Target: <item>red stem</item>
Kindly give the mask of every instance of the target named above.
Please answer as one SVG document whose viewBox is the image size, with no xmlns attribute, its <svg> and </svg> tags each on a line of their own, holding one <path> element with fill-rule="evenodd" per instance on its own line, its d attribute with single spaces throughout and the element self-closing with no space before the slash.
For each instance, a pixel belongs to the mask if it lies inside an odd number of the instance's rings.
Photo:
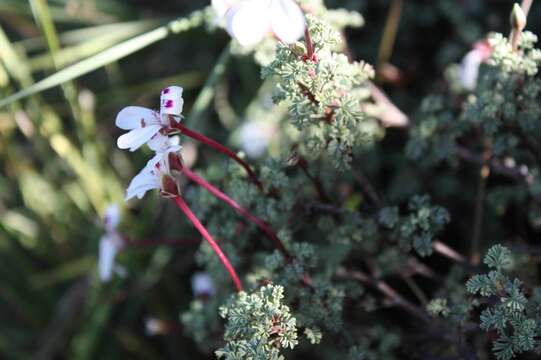
<svg viewBox="0 0 541 360">
<path fill-rule="evenodd" d="M 262 191 L 263 191 L 262 185 L 257 176 L 246 162 L 240 158 L 232 151 L 226 147 L 216 141 L 209 138 L 197 132 L 191 130 L 185 127 L 179 123 L 175 121 L 171 121 L 171 126 L 181 131 L 185 135 L 195 139 L 209 146 L 231 158 L 241 165 L 247 172 L 249 176 L 256 186 Z"/>
<path fill-rule="evenodd" d="M 318 61 L 315 55 L 315 49 L 310 33 L 308 26 L 306 26 L 304 37 L 305 38 L 306 50 L 306 54 L 302 57 L 305 62 L 309 60 L 314 62 Z"/>
<path fill-rule="evenodd" d="M 291 259 L 291 257 L 284 245 L 271 228 L 262 220 L 252 214 L 237 203 L 216 187 L 185 167 L 180 171 L 190 179 L 204 188 L 217 198 L 227 204 L 249 220 L 256 224 L 273 242 L 274 246 L 283 254 L 286 259 Z"/>
<path fill-rule="evenodd" d="M 180 195 L 175 197 L 174 196 L 174 201 L 181 211 L 187 216 L 190 221 L 196 228 L 203 237 L 209 244 L 220 260 L 225 268 L 229 273 L 238 291 L 242 291 L 242 286 L 239 278 L 230 262 L 217 243 L 195 215 L 191 210 L 182 197 Z"/>
</svg>

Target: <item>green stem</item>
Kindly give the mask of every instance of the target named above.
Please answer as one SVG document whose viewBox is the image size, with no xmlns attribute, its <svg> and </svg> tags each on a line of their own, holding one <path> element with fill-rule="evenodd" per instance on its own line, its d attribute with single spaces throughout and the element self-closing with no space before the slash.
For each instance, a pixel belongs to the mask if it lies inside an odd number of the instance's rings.
<svg viewBox="0 0 541 360">
<path fill-rule="evenodd" d="M 381 70 L 384 64 L 390 61 L 392 53 L 400 20 L 403 4 L 403 0 L 392 0 L 387 19 L 385 25 L 382 38 L 378 52 L 377 67 L 376 65 L 377 77 L 380 78 L 381 76 Z"/>
<path fill-rule="evenodd" d="M 227 65 L 231 57 L 231 42 L 224 49 L 220 55 L 210 74 L 198 95 L 186 120 L 186 126 L 192 129 L 196 129 L 202 132 L 205 128 L 205 124 L 203 120 L 203 114 L 209 106 L 215 94 L 215 88 L 217 83 L 226 71 Z"/>
</svg>

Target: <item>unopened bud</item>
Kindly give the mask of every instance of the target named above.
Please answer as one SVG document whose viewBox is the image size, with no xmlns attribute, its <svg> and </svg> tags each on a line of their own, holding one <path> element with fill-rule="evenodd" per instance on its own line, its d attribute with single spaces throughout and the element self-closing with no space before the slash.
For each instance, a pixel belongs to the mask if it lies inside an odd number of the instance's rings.
<svg viewBox="0 0 541 360">
<path fill-rule="evenodd" d="M 176 171 L 181 172 L 184 165 L 183 164 L 183 159 L 179 152 L 177 153 L 172 152 L 168 154 L 169 165 L 170 169 Z"/>
<path fill-rule="evenodd" d="M 172 198 L 177 196 L 180 194 L 177 182 L 172 176 L 168 175 L 163 175 L 162 178 L 162 189 L 160 193 L 161 196 L 168 198 Z"/>
<path fill-rule="evenodd" d="M 516 31 L 521 31 L 525 28 L 527 20 L 524 12 L 521 7 L 518 3 L 515 3 L 512 10 L 510 18 L 510 21 L 512 29 Z"/>
</svg>

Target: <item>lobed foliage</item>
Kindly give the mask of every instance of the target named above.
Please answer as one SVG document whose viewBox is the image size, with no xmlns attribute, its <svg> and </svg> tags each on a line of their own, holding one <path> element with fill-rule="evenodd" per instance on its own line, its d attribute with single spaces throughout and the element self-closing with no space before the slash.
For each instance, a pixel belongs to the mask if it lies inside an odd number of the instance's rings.
<svg viewBox="0 0 541 360">
<path fill-rule="evenodd" d="M 289 45 L 269 35 L 256 45 L 245 47 L 222 31 L 227 22 L 205 1 L 158 4 L 141 0 L 137 5 L 115 0 L 87 2 L 60 0 L 20 2 L 10 0 L 0 5 L 0 258 L 0 357 L 14 359 L 92 358 L 355 359 L 534 359 L 541 354 L 541 297 L 538 238 L 541 224 L 541 135 L 540 78 L 541 54 L 537 41 L 541 8 L 535 1 L 527 15 L 515 6 L 509 23 L 510 3 L 443 0 L 435 2 L 390 0 L 385 2 L 296 0 L 306 15 L 306 35 Z M 147 148 L 129 156 L 115 148 L 114 116 L 126 105 L 153 107 L 160 89 L 176 83 L 184 88 L 182 124 L 230 147 L 255 170 L 261 185 L 251 180 L 242 166 L 180 134 L 184 164 L 271 228 L 284 249 L 242 213 L 236 212 L 180 172 L 174 186 L 226 255 L 242 280 L 243 290 L 234 294 L 230 278 L 215 253 L 178 211 L 154 194 L 122 206 L 122 222 L 113 231 L 122 239 L 111 282 L 100 282 L 96 269 L 99 237 L 112 231 L 102 217 L 109 203 L 121 203 L 128 182 L 151 155 Z M 463 82 L 466 57 L 478 40 L 491 51 L 478 59 L 473 87 Z M 207 284 L 190 289 L 191 276 L 204 272 Z"/>
</svg>

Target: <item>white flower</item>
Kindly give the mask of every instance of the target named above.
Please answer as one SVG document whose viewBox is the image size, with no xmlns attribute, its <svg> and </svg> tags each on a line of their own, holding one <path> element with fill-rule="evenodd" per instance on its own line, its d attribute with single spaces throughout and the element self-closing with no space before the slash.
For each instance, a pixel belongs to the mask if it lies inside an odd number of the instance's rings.
<svg viewBox="0 0 541 360">
<path fill-rule="evenodd" d="M 100 239 L 99 250 L 99 257 L 98 264 L 99 276 L 102 282 L 107 282 L 111 280 L 113 272 L 117 270 L 117 266 L 115 264 L 115 260 L 118 253 L 123 247 L 123 241 L 117 232 L 108 232 Z"/>
<path fill-rule="evenodd" d="M 192 288 L 194 296 L 198 297 L 203 295 L 212 296 L 215 292 L 214 282 L 210 276 L 206 273 L 202 272 L 199 272 L 194 274 L 191 281 L 192 283 Z"/>
<path fill-rule="evenodd" d="M 120 210 L 117 204 L 108 206 L 104 213 L 103 222 L 106 233 L 100 238 L 99 248 L 98 269 L 100 280 L 104 282 L 107 282 L 111 280 L 113 272 L 119 270 L 115 264 L 115 260 L 118 253 L 122 248 L 124 244 L 123 240 L 116 230 L 116 228 L 120 221 Z"/>
<path fill-rule="evenodd" d="M 270 31 L 282 41 L 288 43 L 293 43 L 303 35 L 306 25 L 304 15 L 299 6 L 292 0 L 253 0 L 237 1 L 232 4 L 226 0 L 213 0 L 212 4 L 217 14 L 226 17 L 226 27 L 229 34 L 237 40 L 241 45 L 249 47 L 259 43 Z"/>
<path fill-rule="evenodd" d="M 467 90 L 471 91 L 475 89 L 477 85 L 477 81 L 479 72 L 479 68 L 482 63 L 487 60 L 491 53 L 490 45 L 482 41 L 475 44 L 473 49 L 468 52 L 464 57 L 461 64 L 459 71 L 459 81 L 462 87 Z"/>
<path fill-rule="evenodd" d="M 232 5 L 231 1 L 223 0 L 211 0 L 211 4 L 217 16 L 221 18 L 224 17 L 231 6 Z"/>
<path fill-rule="evenodd" d="M 160 109 L 159 113 L 151 109 L 135 106 L 130 106 L 125 108 L 120 111 L 116 118 L 116 126 L 129 132 L 120 136 L 117 141 L 117 146 L 121 149 L 127 149 L 134 151 L 147 142 L 163 129 L 169 126 L 169 119 L 173 118 L 178 122 L 183 109 L 182 88 L 177 86 L 171 86 L 162 90 L 161 94 Z"/>
<path fill-rule="evenodd" d="M 266 124 L 258 121 L 248 121 L 241 126 L 239 135 L 241 147 L 249 157 L 256 158 L 260 156 L 264 153 L 268 146 L 272 136 L 272 128 Z"/>
<path fill-rule="evenodd" d="M 120 221 L 120 208 L 118 204 L 111 204 L 105 209 L 103 217 L 103 222 L 104 226 L 107 231 L 111 231 L 115 230 L 118 225 Z"/>
<path fill-rule="evenodd" d="M 149 146 L 155 150 L 156 154 L 137 175 L 133 178 L 128 187 L 125 202 L 135 197 L 142 198 L 148 190 L 159 189 L 163 191 L 168 190 L 163 188 L 165 177 L 170 176 L 169 154 L 179 151 L 181 148 L 178 137 L 168 137 L 157 133 L 154 138 L 149 141 Z"/>
</svg>

